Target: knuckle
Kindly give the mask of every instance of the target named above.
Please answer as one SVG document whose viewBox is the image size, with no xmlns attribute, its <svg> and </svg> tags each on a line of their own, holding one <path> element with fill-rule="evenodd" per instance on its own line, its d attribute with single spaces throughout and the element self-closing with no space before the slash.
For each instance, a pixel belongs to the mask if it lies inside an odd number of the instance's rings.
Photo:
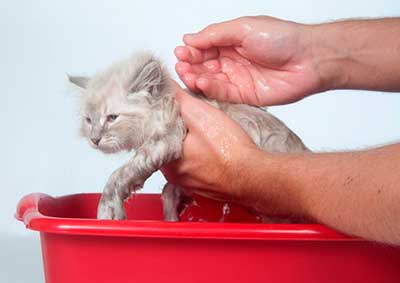
<svg viewBox="0 0 400 283">
<path fill-rule="evenodd" d="M 207 28 L 208 30 L 212 30 L 216 29 L 219 25 L 220 24 L 214 23 L 212 24 L 210 24 Z"/>
<path fill-rule="evenodd" d="M 243 17 L 239 17 L 237 20 L 241 22 L 246 22 L 251 20 L 255 18 L 256 17 L 250 16 L 241 16 Z"/>
<path fill-rule="evenodd" d="M 215 23 L 208 25 L 206 28 L 201 31 L 201 33 L 205 34 L 209 34 L 207 35 L 214 33 L 215 33 L 215 32 L 218 28 L 219 24 L 218 23 Z"/>
</svg>

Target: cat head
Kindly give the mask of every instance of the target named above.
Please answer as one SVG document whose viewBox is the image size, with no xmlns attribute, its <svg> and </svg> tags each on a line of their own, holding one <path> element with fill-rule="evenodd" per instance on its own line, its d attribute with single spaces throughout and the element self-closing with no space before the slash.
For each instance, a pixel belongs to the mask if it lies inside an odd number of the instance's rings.
<svg viewBox="0 0 400 283">
<path fill-rule="evenodd" d="M 82 98 L 81 103 L 81 135 L 86 138 L 91 146 L 106 153 L 113 153 L 123 150 L 130 150 L 140 147 L 151 134 L 154 128 L 151 124 L 155 110 L 170 93 L 170 83 L 168 73 L 159 61 L 150 54 L 146 53 L 139 53 L 126 60 L 114 64 L 103 72 L 97 74 L 91 78 L 83 77 L 69 76 L 69 81 L 80 89 Z"/>
</svg>

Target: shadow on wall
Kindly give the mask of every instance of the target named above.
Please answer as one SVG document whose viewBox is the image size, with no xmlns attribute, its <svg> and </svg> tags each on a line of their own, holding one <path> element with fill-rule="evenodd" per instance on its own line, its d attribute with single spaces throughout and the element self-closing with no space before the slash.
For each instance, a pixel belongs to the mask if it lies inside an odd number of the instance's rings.
<svg viewBox="0 0 400 283">
<path fill-rule="evenodd" d="M 44 281 L 43 269 L 41 252 L 39 234 L 35 232 L 35 235 L 29 236 L 0 235 L 0 282 L 9 283 L 43 283 Z"/>
</svg>

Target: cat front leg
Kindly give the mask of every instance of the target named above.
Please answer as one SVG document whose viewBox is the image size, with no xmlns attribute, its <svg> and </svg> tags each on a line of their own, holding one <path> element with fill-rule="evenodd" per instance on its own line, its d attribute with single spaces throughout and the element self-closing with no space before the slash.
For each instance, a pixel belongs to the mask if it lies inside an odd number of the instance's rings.
<svg viewBox="0 0 400 283">
<path fill-rule="evenodd" d="M 105 187 L 98 206 L 97 219 L 110 219 L 121 220 L 126 219 L 126 216 L 123 205 L 125 200 L 130 196 L 132 190 L 136 190 L 141 188 L 148 177 L 149 177 L 167 163 L 180 157 L 181 151 L 181 145 L 176 145 L 172 144 L 167 140 L 148 144 L 139 149 L 134 157 L 127 163 L 115 171 L 110 177 Z"/>
<path fill-rule="evenodd" d="M 129 176 L 127 172 L 132 165 L 133 160 L 118 169 L 110 176 L 104 189 L 98 206 L 97 214 L 97 218 L 99 219 L 122 220 L 126 219 L 126 216 L 124 208 L 124 200 L 128 198 L 130 195 L 129 181 L 128 183 Z"/>
<path fill-rule="evenodd" d="M 109 184 L 104 190 L 99 203 L 97 213 L 97 219 L 109 219 L 122 220 L 126 219 L 126 216 L 124 208 L 124 201 L 126 197 L 119 195 L 119 192 L 113 193 L 109 193 L 111 190 Z"/>
</svg>

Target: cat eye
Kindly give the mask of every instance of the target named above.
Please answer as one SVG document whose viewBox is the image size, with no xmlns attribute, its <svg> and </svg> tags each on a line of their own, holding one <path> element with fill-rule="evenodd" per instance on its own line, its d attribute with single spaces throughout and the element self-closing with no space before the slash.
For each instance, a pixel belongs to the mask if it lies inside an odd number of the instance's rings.
<svg viewBox="0 0 400 283">
<path fill-rule="evenodd" d="M 118 117 L 118 115 L 112 114 L 110 115 L 108 115 L 107 118 L 107 122 L 114 122 Z"/>
<path fill-rule="evenodd" d="M 85 118 L 86 122 L 90 124 L 91 123 L 91 119 L 88 117 Z"/>
</svg>

